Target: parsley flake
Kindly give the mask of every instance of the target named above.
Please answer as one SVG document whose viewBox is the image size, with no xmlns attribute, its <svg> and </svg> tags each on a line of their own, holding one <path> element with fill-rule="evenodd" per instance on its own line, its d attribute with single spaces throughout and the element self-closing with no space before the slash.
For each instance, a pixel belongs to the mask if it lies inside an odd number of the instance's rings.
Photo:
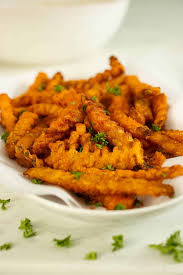
<svg viewBox="0 0 183 275">
<path fill-rule="evenodd" d="M 73 105 L 75 105 L 75 102 L 73 101 L 70 103 Z"/>
<path fill-rule="evenodd" d="M 77 171 L 73 171 L 69 173 L 73 175 L 74 175 L 74 179 L 79 179 L 80 177 L 83 173 L 84 172 Z"/>
<path fill-rule="evenodd" d="M 10 243 L 6 243 L 0 246 L 0 250 L 9 250 L 12 246 L 12 244 Z"/>
<path fill-rule="evenodd" d="M 27 110 L 23 109 L 21 110 L 20 111 L 18 115 L 18 118 Z"/>
<path fill-rule="evenodd" d="M 95 251 L 91 252 L 90 252 L 85 255 L 85 259 L 88 260 L 95 260 L 99 257 L 98 256 L 97 252 L 93 252 Z"/>
<path fill-rule="evenodd" d="M 61 85 L 55 85 L 54 87 L 54 91 L 58 93 L 61 92 L 62 92 L 62 89 L 63 91 L 65 87 Z"/>
<path fill-rule="evenodd" d="M 113 236 L 112 238 L 114 242 L 112 244 L 113 248 L 112 251 L 116 251 L 122 248 L 123 248 L 124 244 L 123 243 L 123 235 L 115 235 L 117 236 Z"/>
<path fill-rule="evenodd" d="M 114 208 L 114 210 L 125 210 L 126 208 L 126 206 L 121 203 L 117 204 Z"/>
<path fill-rule="evenodd" d="M 6 144 L 7 139 L 9 135 L 9 133 L 5 132 L 1 135 L 1 140 L 3 140 Z"/>
<path fill-rule="evenodd" d="M 103 111 L 107 114 L 105 115 L 110 115 L 110 112 L 108 110 L 105 110 Z"/>
<path fill-rule="evenodd" d="M 120 87 L 116 85 L 116 86 L 113 87 L 115 88 L 111 88 L 107 82 L 106 87 L 107 92 L 116 96 L 121 95 L 121 91 Z"/>
<path fill-rule="evenodd" d="M 10 202 L 12 200 L 8 199 L 6 200 L 0 199 L 0 204 L 2 204 L 1 207 L 2 210 L 6 210 L 7 208 L 6 209 L 6 204 Z"/>
<path fill-rule="evenodd" d="M 96 101 L 97 100 L 97 96 L 94 95 L 92 98 L 93 101 Z"/>
<path fill-rule="evenodd" d="M 33 182 L 31 183 L 38 184 L 44 184 L 44 182 L 39 179 L 35 178 L 31 180 Z"/>
<path fill-rule="evenodd" d="M 21 220 L 21 223 L 19 227 L 18 228 L 18 229 L 23 230 L 24 230 L 23 236 L 26 238 L 28 238 L 36 235 L 36 232 L 33 231 L 33 227 L 31 223 L 31 220 L 27 218 L 24 219 L 26 220 Z"/>
<path fill-rule="evenodd" d="M 96 205 L 94 206 L 98 207 L 102 207 L 103 206 L 102 202 L 98 202 L 94 204 Z"/>
<path fill-rule="evenodd" d="M 106 165 L 106 166 L 102 168 L 102 170 L 106 170 L 107 169 L 111 171 L 114 171 L 114 167 L 110 164 Z"/>
<path fill-rule="evenodd" d="M 71 239 L 71 235 L 70 235 L 65 238 L 61 240 L 57 239 L 52 240 L 55 242 L 56 246 L 61 247 L 70 247 L 72 243 Z"/>
<path fill-rule="evenodd" d="M 81 144 L 78 148 L 78 152 L 82 152 L 83 150 L 83 146 Z"/>
<path fill-rule="evenodd" d="M 83 111 L 85 111 L 87 107 L 87 105 L 83 105 L 82 107 Z"/>
<path fill-rule="evenodd" d="M 157 249 L 163 254 L 169 254 L 173 255 L 174 260 L 178 262 L 183 262 L 183 241 L 181 240 L 180 231 L 176 231 L 175 233 L 171 234 L 169 238 L 167 239 L 165 243 L 155 244 L 153 244 L 149 245 L 149 247 Z"/>
<path fill-rule="evenodd" d="M 39 91 L 43 91 L 46 87 L 46 84 L 42 84 L 42 85 L 37 87 L 38 92 Z"/>
<path fill-rule="evenodd" d="M 157 126 L 159 125 L 153 124 L 152 125 L 152 130 L 156 131 L 157 132 L 161 131 L 161 127 Z"/>
<path fill-rule="evenodd" d="M 162 175 L 163 178 L 166 178 L 167 174 L 163 172 Z"/>
<path fill-rule="evenodd" d="M 104 147 L 102 146 L 107 146 L 108 142 L 106 139 L 106 134 L 103 132 L 97 132 L 99 133 L 95 134 L 95 136 L 91 138 L 91 141 L 95 142 L 97 147 L 99 147 L 101 149 Z"/>
</svg>

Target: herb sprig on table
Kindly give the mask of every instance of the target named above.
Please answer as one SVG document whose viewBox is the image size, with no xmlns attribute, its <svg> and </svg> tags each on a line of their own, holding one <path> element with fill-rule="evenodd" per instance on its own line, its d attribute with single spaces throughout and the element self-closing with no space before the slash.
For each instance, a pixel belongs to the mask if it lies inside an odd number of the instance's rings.
<svg viewBox="0 0 183 275">
<path fill-rule="evenodd" d="M 6 199 L 0 199 L 1 208 L 2 210 L 6 210 L 7 209 L 6 204 L 10 202 L 12 200 L 8 199 L 4 200 Z"/>
</svg>

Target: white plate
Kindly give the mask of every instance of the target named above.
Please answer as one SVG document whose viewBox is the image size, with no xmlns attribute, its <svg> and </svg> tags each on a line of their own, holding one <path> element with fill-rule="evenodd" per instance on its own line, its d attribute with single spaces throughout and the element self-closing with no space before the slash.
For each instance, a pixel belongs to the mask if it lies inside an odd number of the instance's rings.
<svg viewBox="0 0 183 275">
<path fill-rule="evenodd" d="M 148 197 L 142 198 L 145 206 L 143 208 L 121 211 L 107 211 L 102 208 L 98 208 L 95 210 L 88 209 L 89 207 L 83 204 L 83 208 L 72 207 L 72 208 L 65 205 L 59 200 L 54 197 L 58 197 L 62 196 L 63 189 L 58 187 L 37 185 L 33 184 L 28 180 L 22 176 L 23 168 L 18 165 L 15 161 L 9 159 L 5 151 L 3 142 L 0 143 L 0 172 L 1 178 L 0 183 L 12 188 L 18 192 L 23 192 L 24 195 L 28 195 L 38 202 L 55 210 L 61 211 L 63 213 L 74 216 L 91 219 L 95 218 L 99 220 L 102 218 L 109 219 L 119 219 L 129 217 L 140 215 L 165 208 L 172 206 L 183 200 L 183 176 L 172 180 L 166 180 L 165 183 L 169 183 L 173 185 L 175 190 L 175 197 L 171 199 L 163 197 L 155 198 Z M 104 70 L 107 65 L 106 55 L 95 61 L 85 64 L 74 64 L 65 66 L 46 69 L 44 69 L 49 75 L 53 75 L 57 71 L 61 70 L 65 74 L 66 78 L 80 78 L 91 76 L 91 72 L 95 73 Z M 34 72 L 29 71 L 16 75 L 6 76 L 0 77 L 0 92 L 6 92 L 11 96 L 15 96 L 25 91 L 28 85 L 32 83 L 38 71 Z M 168 101 L 170 106 L 168 116 L 167 127 L 173 129 L 178 128 L 183 130 L 183 124 L 181 117 L 183 97 L 182 98 L 177 90 L 176 93 L 179 94 L 179 101 L 176 103 L 175 96 L 175 90 L 173 94 L 169 89 L 164 89 L 164 91 L 168 96 Z M 146 72 L 142 71 L 140 67 L 126 64 L 127 72 L 132 74 L 137 73 L 141 76 L 142 80 L 157 86 L 161 86 L 161 81 L 154 81 L 154 77 Z M 170 166 L 174 164 L 183 164 L 183 157 L 179 157 L 167 160 L 165 164 L 166 166 Z M 162 83 L 164 88 L 166 86 Z M 47 196 L 51 194 L 54 196 Z"/>
</svg>

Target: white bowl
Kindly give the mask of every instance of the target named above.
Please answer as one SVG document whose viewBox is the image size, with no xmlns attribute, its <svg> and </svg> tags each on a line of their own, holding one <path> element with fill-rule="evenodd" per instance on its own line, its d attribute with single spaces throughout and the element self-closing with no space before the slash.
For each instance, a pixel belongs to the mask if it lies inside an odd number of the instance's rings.
<svg viewBox="0 0 183 275">
<path fill-rule="evenodd" d="M 84 56 L 101 47 L 117 31 L 127 11 L 129 0 L 58 0 L 9 0 L 0 0 L 0 32 L 1 36 L 0 51 L 0 59 L 11 62 L 26 63 L 36 63 L 59 64 L 60 61 L 65 61 L 69 59 L 75 59 Z"/>
</svg>

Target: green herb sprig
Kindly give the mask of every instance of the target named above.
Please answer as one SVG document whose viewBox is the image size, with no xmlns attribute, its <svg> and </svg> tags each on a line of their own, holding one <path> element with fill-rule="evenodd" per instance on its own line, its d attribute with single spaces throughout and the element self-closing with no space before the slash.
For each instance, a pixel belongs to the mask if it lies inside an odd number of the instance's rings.
<svg viewBox="0 0 183 275">
<path fill-rule="evenodd" d="M 96 260 L 98 257 L 98 253 L 94 251 L 93 251 L 91 252 L 90 252 L 85 255 L 85 259 L 88 260 Z"/>
<path fill-rule="evenodd" d="M 117 204 L 114 208 L 114 210 L 125 210 L 126 208 L 126 206 L 121 203 Z"/>
<path fill-rule="evenodd" d="M 117 236 L 113 236 L 112 238 L 114 242 L 112 243 L 113 249 L 112 250 L 113 252 L 118 250 L 122 248 L 123 248 L 124 244 L 123 243 L 124 240 L 123 235 L 115 235 Z"/>
<path fill-rule="evenodd" d="M 7 140 L 7 139 L 9 135 L 9 133 L 5 132 L 1 135 L 1 140 L 3 140 L 6 144 Z"/>
<path fill-rule="evenodd" d="M 91 140 L 91 141 L 96 143 L 96 146 L 100 148 L 101 149 L 104 147 L 102 146 L 107 146 L 108 142 L 106 139 L 106 134 L 104 132 L 103 130 L 103 132 L 99 132 L 92 137 Z"/>
<path fill-rule="evenodd" d="M 102 170 L 106 170 L 107 169 L 111 171 L 114 171 L 116 169 L 110 164 L 106 165 L 106 166 L 102 168 Z"/>
<path fill-rule="evenodd" d="M 176 231 L 175 233 L 171 234 L 169 238 L 167 239 L 165 243 L 155 244 L 150 244 L 149 247 L 156 249 L 158 249 L 162 254 L 166 254 L 173 255 L 174 260 L 178 262 L 183 262 L 183 240 L 182 240 L 180 235 L 180 231 Z"/>
<path fill-rule="evenodd" d="M 0 250 L 9 250 L 12 246 L 12 244 L 10 243 L 6 243 L 0 246 Z"/>
<path fill-rule="evenodd" d="M 153 124 L 152 125 L 152 130 L 158 132 L 162 131 L 161 130 L 161 127 L 157 126 L 159 125 Z"/>
<path fill-rule="evenodd" d="M 71 235 L 67 236 L 66 238 L 59 240 L 61 239 L 56 239 L 56 237 L 53 241 L 55 242 L 56 246 L 61 247 L 70 247 L 72 243 L 71 239 Z"/>
<path fill-rule="evenodd" d="M 77 171 L 73 171 L 69 173 L 73 175 L 74 175 L 74 179 L 79 179 L 82 174 L 85 174 L 83 172 Z"/>
<path fill-rule="evenodd" d="M 5 199 L 0 199 L 0 204 L 2 204 L 1 207 L 2 210 L 6 210 L 7 209 L 6 204 L 10 202 L 11 200 L 10 199 L 4 200 Z"/>
<path fill-rule="evenodd" d="M 107 92 L 116 96 L 120 96 L 121 95 L 121 91 L 120 87 L 116 85 L 116 86 L 113 87 L 115 88 L 111 88 L 107 82 L 106 87 Z"/>
<path fill-rule="evenodd" d="M 21 220 L 21 223 L 19 227 L 18 228 L 18 229 L 23 230 L 24 230 L 23 235 L 25 238 L 28 238 L 36 235 L 36 232 L 33 231 L 33 227 L 31 223 L 31 220 L 27 218 L 24 219 L 26 220 Z"/>
</svg>

